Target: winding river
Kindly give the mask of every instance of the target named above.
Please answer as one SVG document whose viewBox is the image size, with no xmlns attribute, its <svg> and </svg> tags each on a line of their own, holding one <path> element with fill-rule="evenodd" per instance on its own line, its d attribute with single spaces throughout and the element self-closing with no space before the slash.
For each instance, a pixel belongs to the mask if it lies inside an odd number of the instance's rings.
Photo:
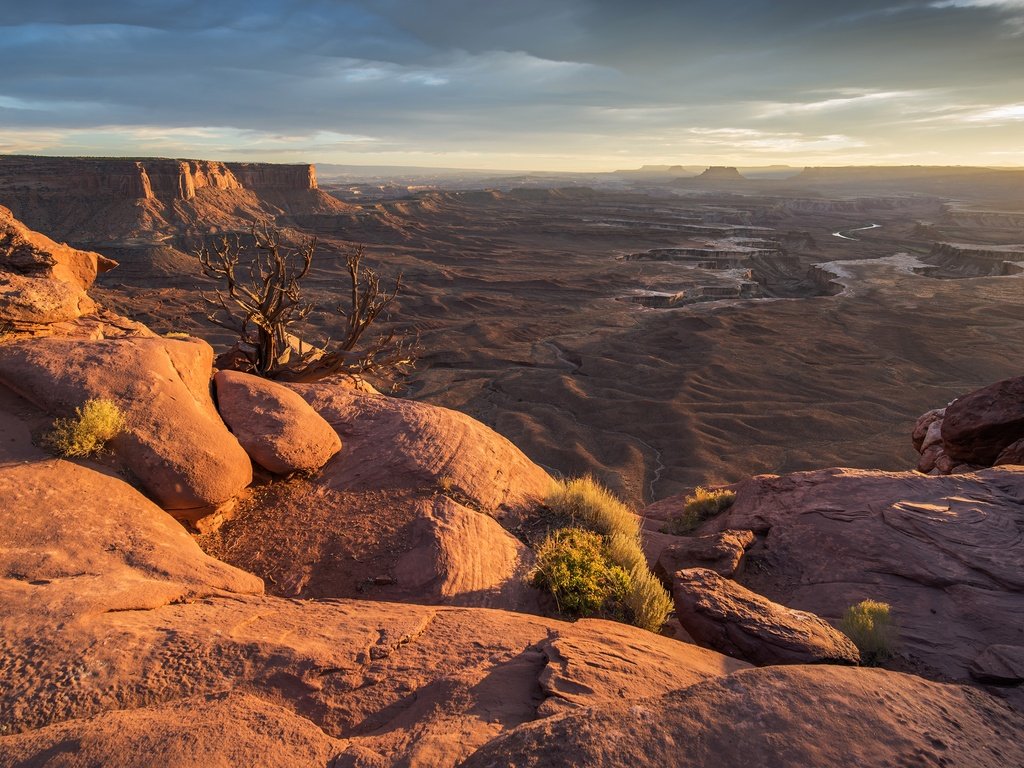
<svg viewBox="0 0 1024 768">
<path fill-rule="evenodd" d="M 845 230 L 846 233 L 873 229 L 881 227 L 881 224 L 873 223 L 866 226 Z M 859 239 L 843 233 L 845 231 L 837 231 L 832 233 L 832 236 L 848 240 L 855 241 Z"/>
</svg>

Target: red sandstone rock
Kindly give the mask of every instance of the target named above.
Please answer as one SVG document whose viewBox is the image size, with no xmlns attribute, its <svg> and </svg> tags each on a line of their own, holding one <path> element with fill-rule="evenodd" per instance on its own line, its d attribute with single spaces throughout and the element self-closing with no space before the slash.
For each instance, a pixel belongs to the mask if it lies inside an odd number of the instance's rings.
<svg viewBox="0 0 1024 768">
<path fill-rule="evenodd" d="M 1024 469 L 1007 467 L 951 476 L 924 476 L 917 473 L 835 469 L 753 478 L 738 485 L 734 505 L 705 529 L 753 529 L 762 539 L 745 557 L 758 559 L 762 567 L 745 569 L 740 581 L 771 600 L 838 621 L 848 607 L 868 598 L 890 604 L 898 635 L 896 646 L 899 656 L 912 659 L 917 667 L 943 679 L 968 679 L 967 668 L 983 649 L 996 644 L 1019 645 L 1024 616 L 1024 509 Z"/>
<path fill-rule="evenodd" d="M 889 768 L 896 765 L 944 765 L 977 768 L 1003 768 L 1024 763 L 1023 716 L 1000 701 L 968 687 L 928 682 L 912 676 L 888 671 L 831 666 L 787 666 L 744 670 L 639 703 L 577 711 L 523 725 L 482 748 L 463 764 L 463 768 L 574 768 L 578 766 L 711 766 L 718 768 L 744 768 L 751 765 L 829 768 Z"/>
<path fill-rule="evenodd" d="M 311 473 L 318 470 L 341 449 L 341 442 L 333 428 L 307 404 L 303 398 L 286 387 L 259 377 L 234 371 L 219 371 L 214 378 L 220 414 L 253 461 L 273 473 L 288 474 L 296 472 Z"/>
<path fill-rule="evenodd" d="M 346 450 L 309 481 L 273 484 L 240 503 L 235 518 L 203 543 L 230 562 L 266 578 L 275 594 L 298 597 L 367 597 L 428 603 L 499 607 L 511 610 L 538 611 L 537 592 L 525 584 L 533 558 L 528 549 L 504 529 L 494 517 L 530 516 L 550 487 L 551 479 L 503 437 L 460 412 L 358 391 L 350 380 L 288 386 L 303 394 L 344 438 Z M 275 547 L 265 545 L 273 537 Z"/>
<path fill-rule="evenodd" d="M 252 469 L 248 456 L 220 419 L 212 402 L 209 383 L 212 372 L 212 349 L 204 341 L 132 337 L 94 341 L 60 338 L 32 339 L 0 346 L 0 381 L 54 415 L 67 416 L 89 398 L 110 398 L 126 413 L 128 428 L 111 443 L 116 454 L 164 509 L 178 510 L 202 509 L 229 501 L 252 481 Z"/>
<path fill-rule="evenodd" d="M 13 217 L 7 208 L 0 206 L 0 321 L 10 321 L 19 329 L 72 320 L 93 311 L 96 304 L 84 293 L 92 284 L 97 274 L 113 267 L 116 263 L 94 252 L 78 250 L 55 242 L 46 236 L 31 230 Z"/>
<path fill-rule="evenodd" d="M 673 593 L 677 617 L 690 636 L 699 644 L 758 665 L 831 663 L 842 664 L 859 664 L 860 653 L 847 637 L 818 616 L 777 604 L 708 569 L 694 568 L 677 572 L 673 580 Z"/>
<path fill-rule="evenodd" d="M 970 676 L 978 681 L 1002 685 L 1018 685 L 1024 682 L 1024 646 L 1018 645 L 993 645 L 986 648 L 974 659 L 969 668 Z"/>
<path fill-rule="evenodd" d="M 932 425 L 941 421 L 945 413 L 945 409 L 934 409 L 925 413 L 917 420 L 912 433 L 912 438 L 915 449 L 919 452 L 923 451 L 925 447 L 923 444 L 927 434 Z"/>
<path fill-rule="evenodd" d="M 942 439 L 945 452 L 958 463 L 966 463 L 990 466 L 996 461 L 1000 453 L 1011 444 L 1024 438 L 1024 376 L 998 382 L 958 398 L 947 407 L 942 426 Z"/>
<path fill-rule="evenodd" d="M 1024 438 L 1023 438 L 1012 443 L 1002 450 L 994 463 L 994 466 L 1013 465 L 1024 465 Z"/>
<path fill-rule="evenodd" d="M 725 577 L 730 578 L 736 573 L 744 553 L 754 540 L 754 534 L 750 531 L 731 530 L 701 536 L 685 537 L 666 547 L 662 550 L 653 571 L 667 584 L 671 586 L 673 577 L 677 571 L 689 568 L 708 568 Z"/>
<path fill-rule="evenodd" d="M 305 398 L 336 430 L 347 446 L 344 458 L 333 464 L 323 482 L 334 489 L 437 488 L 439 483 L 456 495 L 492 514 L 533 508 L 550 490 L 551 478 L 508 440 L 474 419 L 459 412 L 414 401 L 361 393 L 346 385 L 322 382 L 315 384 L 294 384 L 288 385 Z"/>
</svg>

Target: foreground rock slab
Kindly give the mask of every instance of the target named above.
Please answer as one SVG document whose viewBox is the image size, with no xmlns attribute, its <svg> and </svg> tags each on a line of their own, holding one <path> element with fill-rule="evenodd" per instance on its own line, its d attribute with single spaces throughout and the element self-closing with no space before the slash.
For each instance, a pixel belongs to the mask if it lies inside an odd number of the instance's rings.
<svg viewBox="0 0 1024 768">
<path fill-rule="evenodd" d="M 708 569 L 695 568 L 676 572 L 673 581 L 673 594 L 678 620 L 697 643 L 734 657 L 759 665 L 828 663 L 857 665 L 860 661 L 859 651 L 847 637 L 818 616 L 777 604 Z"/>
<path fill-rule="evenodd" d="M 705 525 L 704 531 L 741 528 L 756 531 L 760 540 L 746 555 L 748 567 L 740 578 L 746 586 L 776 602 L 838 621 L 848 607 L 868 598 L 890 604 L 898 635 L 897 654 L 923 673 L 946 680 L 970 680 L 967 667 L 989 645 L 1021 645 L 1024 610 L 1024 468 L 1004 467 L 957 475 L 929 477 L 912 472 L 893 473 L 847 469 L 832 469 L 754 478 L 737 486 L 737 500 L 727 512 Z"/>
<path fill-rule="evenodd" d="M 877 670 L 829 666 L 753 668 L 628 706 L 577 711 L 525 725 L 483 747 L 464 763 L 464 768 L 568 768 L 578 766 L 707 766 L 741 768 L 749 765 L 882 768 L 898 765 L 941 765 L 977 768 L 997 768 L 1024 763 L 1024 741 L 1018 738 L 1024 727 L 1024 716 L 982 692 L 967 687 L 933 683 L 908 675 Z"/>
</svg>

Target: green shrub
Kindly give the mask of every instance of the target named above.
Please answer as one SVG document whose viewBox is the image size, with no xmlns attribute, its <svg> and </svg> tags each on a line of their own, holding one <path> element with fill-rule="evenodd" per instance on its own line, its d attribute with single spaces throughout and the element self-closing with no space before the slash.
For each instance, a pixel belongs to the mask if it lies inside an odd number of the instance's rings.
<svg viewBox="0 0 1024 768">
<path fill-rule="evenodd" d="M 548 590 L 554 596 L 559 611 L 572 616 L 585 616 L 598 614 L 613 615 L 629 585 L 629 575 L 625 570 L 610 563 L 605 555 L 602 537 L 596 533 L 579 528 L 566 528 L 550 533 L 537 549 L 533 582 L 535 586 Z"/>
<path fill-rule="evenodd" d="M 645 562 L 630 572 L 630 584 L 623 600 L 629 622 L 636 626 L 656 633 L 660 631 L 673 607 L 673 603 L 669 594 L 658 578 L 654 576 Z"/>
<path fill-rule="evenodd" d="M 867 665 L 876 665 L 890 656 L 895 639 L 895 629 L 888 604 L 868 599 L 848 608 L 839 627 L 853 642 L 861 652 L 862 662 Z"/>
<path fill-rule="evenodd" d="M 76 408 L 75 417 L 58 419 L 54 422 L 52 431 L 48 433 L 44 439 L 45 445 L 60 456 L 67 457 L 85 457 L 100 452 L 107 442 L 125 429 L 125 418 L 120 408 L 110 399 L 90 399 L 81 408 Z"/>
<path fill-rule="evenodd" d="M 558 481 L 547 500 L 548 506 L 558 514 L 571 518 L 575 523 L 607 536 L 618 533 L 635 537 L 639 536 L 639 526 L 635 515 L 625 504 L 591 477 L 586 476 L 565 481 Z"/>
<path fill-rule="evenodd" d="M 663 528 L 663 532 L 679 535 L 685 535 L 696 529 L 700 524 L 727 509 L 732 505 L 735 499 L 735 492 L 727 489 L 709 489 L 698 486 L 693 493 L 685 498 L 683 510 L 680 514 L 672 518 Z"/>
</svg>

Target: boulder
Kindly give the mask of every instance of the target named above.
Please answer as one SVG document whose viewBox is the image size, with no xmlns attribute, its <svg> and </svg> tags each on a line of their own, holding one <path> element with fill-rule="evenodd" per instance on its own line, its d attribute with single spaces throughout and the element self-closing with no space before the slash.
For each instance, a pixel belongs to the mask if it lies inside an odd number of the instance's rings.
<svg viewBox="0 0 1024 768">
<path fill-rule="evenodd" d="M 708 568 L 727 578 L 731 577 L 736 573 L 746 549 L 754 542 L 754 534 L 750 531 L 727 530 L 717 533 L 683 538 L 668 546 L 662 550 L 653 570 L 665 583 L 671 586 L 674 574 L 680 570 L 691 568 Z"/>
<path fill-rule="evenodd" d="M 942 424 L 941 433 L 945 453 L 958 463 L 992 466 L 1003 450 L 1013 443 L 1024 438 L 1024 376 L 997 382 L 956 399 L 946 409 Z"/>
<path fill-rule="evenodd" d="M 227 425 L 254 462 L 275 474 L 312 473 L 323 467 L 341 448 L 341 442 L 336 432 L 301 396 L 284 386 L 256 376 L 235 371 L 221 370 L 214 377 L 219 411 Z"/>
<path fill-rule="evenodd" d="M 0 345 L 0 382 L 54 415 L 67 416 L 89 398 L 110 398 L 124 410 L 129 428 L 111 442 L 116 455 L 162 507 L 190 515 L 184 510 L 205 510 L 230 500 L 252 482 L 251 460 L 217 414 L 210 395 L 213 353 L 211 347 L 199 339 L 177 340 L 162 338 L 127 337 L 115 339 L 88 340 L 61 338 L 38 338 Z"/>
<path fill-rule="evenodd" d="M 578 766 L 711 766 L 718 768 L 744 768 L 748 766 L 813 766 L 817 768 L 890 768 L 894 766 L 940 765 L 985 768 L 1024 765 L 1024 716 L 993 697 L 970 687 L 934 683 L 909 675 L 881 670 L 828 666 L 787 666 L 749 669 L 709 680 L 642 702 L 575 711 L 523 725 L 485 745 L 462 764 L 464 768 L 574 768 Z"/>
<path fill-rule="evenodd" d="M 972 678 L 981 682 L 1002 685 L 1019 685 L 1024 682 L 1024 646 L 1016 645 L 991 645 L 984 649 L 974 660 L 969 667 L 969 672 Z"/>
<path fill-rule="evenodd" d="M 456 411 L 424 403 L 361 392 L 348 383 L 324 382 L 313 384 L 290 384 L 338 433 L 347 446 L 345 460 L 334 463 L 323 482 L 335 489 L 429 489 L 441 486 L 468 505 L 498 516 L 532 510 L 551 491 L 551 477 L 524 455 L 513 443 L 476 420 Z"/>
<path fill-rule="evenodd" d="M 912 432 L 912 439 L 915 449 L 920 453 L 925 449 L 924 442 L 929 430 L 936 421 L 940 423 L 945 413 L 945 409 L 933 409 L 922 415 L 917 421 Z"/>
<path fill-rule="evenodd" d="M 994 463 L 994 466 L 1013 465 L 1024 465 L 1024 438 L 1023 438 L 1012 443 L 1002 450 Z"/>
<path fill-rule="evenodd" d="M 819 617 L 807 612 L 794 610 L 773 602 L 708 569 L 694 568 L 676 572 L 673 581 L 673 594 L 677 617 L 690 636 L 699 644 L 758 665 L 831 663 L 857 665 L 861 655 L 850 639 Z"/>
</svg>

